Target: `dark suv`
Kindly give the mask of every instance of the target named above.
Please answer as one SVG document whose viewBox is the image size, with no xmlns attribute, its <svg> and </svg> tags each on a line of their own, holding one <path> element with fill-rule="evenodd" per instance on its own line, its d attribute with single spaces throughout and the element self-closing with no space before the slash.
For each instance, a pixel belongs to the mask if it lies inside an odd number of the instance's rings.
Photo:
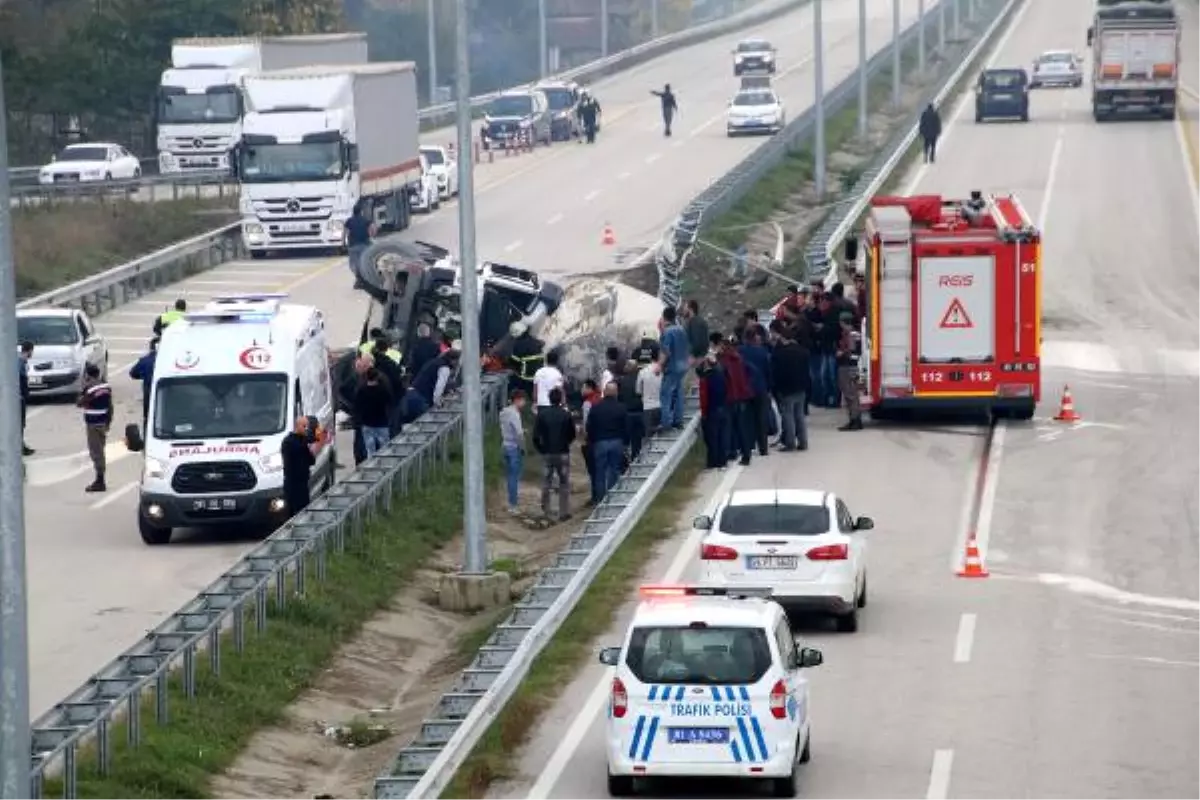
<svg viewBox="0 0 1200 800">
<path fill-rule="evenodd" d="M 1027 72 L 1022 68 L 997 68 L 984 70 L 980 75 L 975 90 L 975 119 L 977 123 L 988 119 L 1005 118 L 1015 118 L 1027 122 L 1029 118 L 1029 80 Z"/>
<path fill-rule="evenodd" d="M 481 133 L 483 149 L 487 150 L 494 144 L 503 147 L 514 146 L 521 138 L 527 137 L 530 145 L 542 143 L 549 145 L 552 141 L 552 119 L 546 95 L 540 90 L 521 90 L 502 93 L 490 102 L 485 111 Z"/>
</svg>

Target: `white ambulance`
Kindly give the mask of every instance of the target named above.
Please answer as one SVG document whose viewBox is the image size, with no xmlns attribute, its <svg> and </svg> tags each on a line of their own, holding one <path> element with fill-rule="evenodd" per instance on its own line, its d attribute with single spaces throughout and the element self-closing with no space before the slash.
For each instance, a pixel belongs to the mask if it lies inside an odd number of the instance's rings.
<svg viewBox="0 0 1200 800">
<path fill-rule="evenodd" d="M 795 797 L 799 764 L 808 762 L 810 733 L 808 680 L 802 670 L 822 664 L 821 651 L 796 645 L 783 607 L 771 600 L 769 588 L 690 586 L 651 586 L 640 589 L 641 599 L 622 646 L 602 649 L 599 661 L 613 668 L 606 736 L 609 793 L 616 798 L 634 793 L 636 779 L 663 777 L 729 777 L 769 781 L 775 797 Z"/>
<path fill-rule="evenodd" d="M 145 544 L 168 544 L 175 528 L 239 525 L 274 527 L 289 517 L 282 491 L 283 468 L 279 447 L 299 416 L 314 416 L 325 430 L 333 431 L 335 408 L 331 385 L 324 315 L 314 307 L 283 303 L 285 294 L 249 294 L 217 297 L 200 312 L 191 312 L 165 329 L 156 359 L 138 508 L 139 531 Z M 333 446 L 323 448 L 312 471 L 313 492 L 333 485 L 336 457 Z"/>
</svg>

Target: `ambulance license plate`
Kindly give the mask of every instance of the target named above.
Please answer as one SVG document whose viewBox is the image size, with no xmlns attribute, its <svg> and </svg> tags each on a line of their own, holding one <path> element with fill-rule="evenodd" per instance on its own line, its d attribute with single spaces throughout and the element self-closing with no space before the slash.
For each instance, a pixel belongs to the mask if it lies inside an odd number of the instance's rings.
<svg viewBox="0 0 1200 800">
<path fill-rule="evenodd" d="M 668 744 L 727 744 L 729 740 L 729 728 L 688 727 L 668 727 Z"/>
<path fill-rule="evenodd" d="M 747 568 L 753 570 L 793 570 L 797 568 L 799 559 L 795 556 L 781 556 L 769 555 L 767 556 L 747 556 Z"/>
<path fill-rule="evenodd" d="M 225 512 L 237 510 L 237 500 L 234 498 L 205 498 L 192 500 L 192 512 Z"/>
</svg>

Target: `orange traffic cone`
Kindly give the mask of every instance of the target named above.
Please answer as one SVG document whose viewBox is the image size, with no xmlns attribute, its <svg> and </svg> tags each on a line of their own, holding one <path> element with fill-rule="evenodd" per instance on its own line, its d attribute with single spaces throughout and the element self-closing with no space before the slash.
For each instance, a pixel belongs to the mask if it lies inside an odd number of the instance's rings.
<svg viewBox="0 0 1200 800">
<path fill-rule="evenodd" d="M 1069 385 L 1064 385 L 1060 406 L 1060 410 L 1054 419 L 1061 422 L 1077 422 L 1083 419 L 1075 410 Z"/>
<path fill-rule="evenodd" d="M 984 566 L 979 552 L 974 532 L 971 532 L 966 543 L 964 564 L 957 573 L 957 577 L 968 578 L 987 578 L 989 574 Z"/>
<path fill-rule="evenodd" d="M 615 244 L 615 234 L 611 225 L 605 223 L 602 236 L 602 245 L 611 246 Z"/>
</svg>

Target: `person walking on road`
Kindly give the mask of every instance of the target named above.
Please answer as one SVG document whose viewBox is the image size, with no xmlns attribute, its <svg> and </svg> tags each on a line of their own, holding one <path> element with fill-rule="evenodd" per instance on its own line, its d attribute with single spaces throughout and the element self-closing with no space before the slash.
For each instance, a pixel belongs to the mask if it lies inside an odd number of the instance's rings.
<svg viewBox="0 0 1200 800">
<path fill-rule="evenodd" d="M 150 400 L 157 355 L 157 347 L 159 343 L 159 337 L 150 339 L 148 351 L 137 360 L 130 369 L 129 376 L 132 380 L 141 381 L 142 387 L 143 431 L 148 429 L 148 416 L 150 408 Z"/>
<path fill-rule="evenodd" d="M 363 204 L 360 200 L 354 207 L 352 215 L 345 224 L 345 239 L 348 255 L 348 266 L 355 280 L 354 289 L 363 288 L 364 283 L 361 276 L 361 256 L 370 244 L 372 239 L 377 234 L 377 226 L 367 218 Z"/>
<path fill-rule="evenodd" d="M 672 136 L 671 127 L 673 119 L 678 110 L 676 98 L 669 83 L 666 83 L 662 91 L 652 90 L 651 93 L 660 99 L 662 116 L 664 125 L 664 136 L 668 137 Z"/>
<path fill-rule="evenodd" d="M 563 392 L 561 388 L 553 388 L 549 393 L 549 404 L 543 407 L 536 417 L 533 433 L 533 445 L 543 458 L 543 475 L 541 495 L 541 506 L 544 517 L 551 518 L 551 495 L 557 489 L 558 498 L 558 521 L 564 521 L 570 517 L 570 447 L 576 436 L 575 424 L 570 414 L 563 406 Z"/>
<path fill-rule="evenodd" d="M 33 355 L 34 345 L 31 341 L 25 341 L 20 344 L 18 356 L 19 398 L 20 402 L 22 441 L 22 456 L 32 456 L 36 451 L 25 443 L 24 434 L 26 425 L 27 405 L 30 398 L 30 391 L 28 369 L 29 371 L 29 361 Z"/>
<path fill-rule="evenodd" d="M 94 493 L 106 491 L 105 475 L 106 471 L 106 452 L 107 437 L 113 418 L 113 408 L 111 386 L 106 382 L 102 381 L 100 368 L 94 364 L 90 364 L 86 367 L 83 391 L 76 405 L 83 410 L 87 447 L 95 474 L 94 481 L 86 487 L 85 492 Z"/>
<path fill-rule="evenodd" d="M 924 162 L 931 164 L 935 162 L 937 142 L 942 132 L 942 125 L 940 116 L 933 104 L 929 103 L 922 113 L 919 122 L 919 130 L 923 143 Z"/>
</svg>

